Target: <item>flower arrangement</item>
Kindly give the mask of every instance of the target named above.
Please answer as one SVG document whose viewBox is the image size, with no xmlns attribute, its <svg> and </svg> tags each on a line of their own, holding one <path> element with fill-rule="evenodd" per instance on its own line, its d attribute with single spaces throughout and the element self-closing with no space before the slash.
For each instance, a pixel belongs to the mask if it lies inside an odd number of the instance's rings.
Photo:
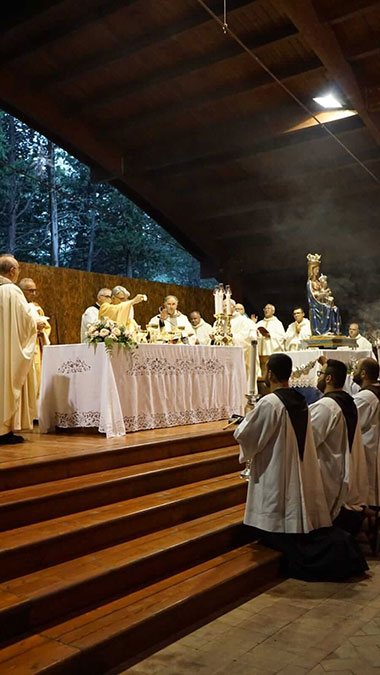
<svg viewBox="0 0 380 675">
<path fill-rule="evenodd" d="M 134 335 L 123 325 L 119 325 L 114 321 L 106 317 L 103 318 L 96 321 L 89 326 L 86 335 L 86 342 L 93 344 L 104 342 L 107 353 L 111 353 L 115 344 L 119 344 L 124 348 L 130 350 L 134 349 L 137 345 Z"/>
</svg>

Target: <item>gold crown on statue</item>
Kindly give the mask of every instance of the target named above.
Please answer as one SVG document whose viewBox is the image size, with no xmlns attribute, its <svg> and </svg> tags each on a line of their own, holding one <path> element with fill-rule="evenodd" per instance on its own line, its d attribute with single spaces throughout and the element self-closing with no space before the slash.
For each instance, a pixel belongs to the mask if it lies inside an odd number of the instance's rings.
<svg viewBox="0 0 380 675">
<path fill-rule="evenodd" d="M 321 261 L 321 254 L 310 254 L 310 252 L 307 256 L 307 260 L 309 264 L 312 263 L 318 263 L 318 265 Z"/>
</svg>

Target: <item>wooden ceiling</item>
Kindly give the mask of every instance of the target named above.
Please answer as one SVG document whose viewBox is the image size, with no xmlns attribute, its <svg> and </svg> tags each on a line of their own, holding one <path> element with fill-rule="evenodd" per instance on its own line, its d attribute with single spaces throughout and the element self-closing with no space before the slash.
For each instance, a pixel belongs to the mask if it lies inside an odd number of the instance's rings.
<svg viewBox="0 0 380 675">
<path fill-rule="evenodd" d="M 95 180 L 108 180 L 136 201 L 201 260 L 204 273 L 235 285 L 238 293 L 258 308 L 268 299 L 286 308 L 303 300 L 306 269 L 305 256 L 310 251 L 323 252 L 326 270 L 342 283 L 352 265 L 377 265 L 380 184 L 364 170 L 365 166 L 380 180 L 380 2 L 365 0 L 227 0 L 228 34 L 198 0 L 38 0 L 14 3 L 2 20 L 0 105 L 32 125 L 91 166 Z M 329 111 L 321 116 L 326 128 L 319 126 L 235 39 L 234 35 L 314 114 L 323 112 L 312 98 L 331 89 L 343 100 L 343 117 Z M 208 8 L 222 18 L 223 0 L 202 0 Z M 380 290 L 369 285 L 366 292 L 375 300 Z M 356 157 L 352 156 L 326 131 L 327 127 Z M 335 296 L 344 307 L 350 301 Z"/>
</svg>

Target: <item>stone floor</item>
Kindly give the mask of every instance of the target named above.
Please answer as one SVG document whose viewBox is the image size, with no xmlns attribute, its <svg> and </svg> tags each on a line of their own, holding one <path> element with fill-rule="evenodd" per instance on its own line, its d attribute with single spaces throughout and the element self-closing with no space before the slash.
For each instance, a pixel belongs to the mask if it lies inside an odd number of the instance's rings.
<svg viewBox="0 0 380 675">
<path fill-rule="evenodd" d="M 369 578 L 353 583 L 309 583 L 293 580 L 288 580 L 233 610 L 125 671 L 129 675 L 223 675 L 268 675 L 277 673 L 283 675 L 380 675 L 380 561 L 370 562 L 371 570 Z"/>
</svg>

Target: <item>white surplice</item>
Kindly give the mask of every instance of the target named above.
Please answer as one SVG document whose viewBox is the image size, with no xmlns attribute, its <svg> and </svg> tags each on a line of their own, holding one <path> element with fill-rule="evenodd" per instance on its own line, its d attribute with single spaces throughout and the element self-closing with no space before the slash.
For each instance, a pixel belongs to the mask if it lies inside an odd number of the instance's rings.
<svg viewBox="0 0 380 675">
<path fill-rule="evenodd" d="M 301 343 L 305 340 L 311 338 L 311 325 L 309 319 L 303 318 L 301 322 L 297 324 L 297 322 L 292 322 L 288 327 L 285 334 L 285 349 L 287 352 L 301 350 Z M 300 332 L 297 334 L 296 327 L 298 324 L 300 327 Z"/>
<path fill-rule="evenodd" d="M 348 509 L 359 510 L 362 504 L 368 504 L 368 474 L 360 427 L 360 418 L 358 421 L 350 453 L 347 426 L 342 410 L 336 401 L 329 397 L 324 397 L 310 406 L 310 412 L 314 438 L 327 502 L 332 520 L 336 518 L 344 504 Z"/>
<path fill-rule="evenodd" d="M 372 344 L 365 337 L 360 334 L 359 333 L 357 337 L 356 336 L 357 348 L 363 350 L 369 350 L 372 354 Z"/>
<path fill-rule="evenodd" d="M 89 326 L 99 319 L 99 305 L 93 305 L 88 307 L 82 315 L 81 320 L 81 341 L 83 344 L 86 340 L 86 334 Z"/>
<path fill-rule="evenodd" d="M 268 356 L 274 353 L 284 351 L 285 330 L 281 321 L 274 316 L 269 318 L 260 320 L 256 325 L 256 328 L 263 327 L 270 333 L 270 338 L 265 338 L 258 333 L 258 347 L 260 356 Z"/>
<path fill-rule="evenodd" d="M 35 351 L 37 334 L 36 321 L 21 289 L 4 277 L 0 277 L 0 340 L 1 344 L 0 355 L 0 435 L 23 429 L 33 429 L 33 419 L 37 417 L 36 400 L 36 385 L 33 359 Z"/>
<path fill-rule="evenodd" d="M 240 462 L 252 460 L 244 522 L 245 524 L 259 528 L 268 532 L 287 533 L 307 533 L 315 529 L 332 526 L 324 493 L 311 427 L 309 419 L 306 436 L 303 461 L 300 457 L 296 435 L 287 410 L 277 395 L 272 393 L 262 398 L 252 412 L 248 414 L 235 432 L 234 436 L 240 446 Z"/>
<path fill-rule="evenodd" d="M 379 506 L 380 504 L 380 449 L 379 445 L 380 441 L 380 402 L 376 394 L 369 390 L 364 389 L 354 395 L 354 400 L 359 412 L 363 443 L 364 447 L 368 470 L 369 486 L 369 504 Z"/>
<path fill-rule="evenodd" d="M 195 332 L 196 344 L 203 345 L 210 345 L 211 341 L 210 335 L 213 333 L 213 329 L 211 325 L 206 322 L 201 318 L 199 324 L 196 326 L 192 325 L 193 332 Z"/>
</svg>

